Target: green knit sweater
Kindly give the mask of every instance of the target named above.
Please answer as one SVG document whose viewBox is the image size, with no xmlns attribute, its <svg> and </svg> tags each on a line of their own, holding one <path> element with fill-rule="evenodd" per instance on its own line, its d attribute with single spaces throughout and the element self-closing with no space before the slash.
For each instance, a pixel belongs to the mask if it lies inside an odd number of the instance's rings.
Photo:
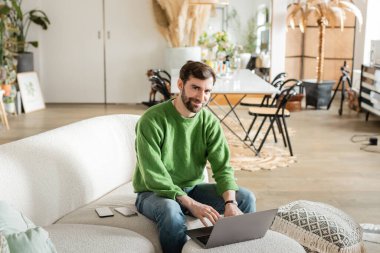
<svg viewBox="0 0 380 253">
<path fill-rule="evenodd" d="M 136 192 L 152 191 L 160 196 L 173 199 L 178 195 L 183 195 L 187 194 L 182 190 L 186 187 L 191 187 L 202 182 L 204 178 L 203 173 L 207 160 L 210 162 L 213 173 L 213 177 L 217 185 L 217 191 L 220 195 L 227 190 L 238 190 L 233 171 L 229 163 L 230 155 L 227 143 L 218 120 L 210 111 L 203 109 L 192 118 L 185 118 L 181 116 L 172 103 L 172 100 L 165 102 L 148 109 L 140 119 L 136 127 L 136 143 L 137 163 L 133 178 L 133 185 Z"/>
</svg>

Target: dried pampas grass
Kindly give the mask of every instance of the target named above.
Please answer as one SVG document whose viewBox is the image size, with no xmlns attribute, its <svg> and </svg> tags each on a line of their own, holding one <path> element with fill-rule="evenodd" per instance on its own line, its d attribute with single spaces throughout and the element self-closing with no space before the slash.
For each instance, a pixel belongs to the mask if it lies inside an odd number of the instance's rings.
<svg viewBox="0 0 380 253">
<path fill-rule="evenodd" d="M 168 42 L 170 47 L 196 46 L 200 35 L 204 29 L 210 16 L 212 5 L 190 5 L 188 0 L 152 0 L 155 19 L 160 33 L 161 33 Z"/>
</svg>

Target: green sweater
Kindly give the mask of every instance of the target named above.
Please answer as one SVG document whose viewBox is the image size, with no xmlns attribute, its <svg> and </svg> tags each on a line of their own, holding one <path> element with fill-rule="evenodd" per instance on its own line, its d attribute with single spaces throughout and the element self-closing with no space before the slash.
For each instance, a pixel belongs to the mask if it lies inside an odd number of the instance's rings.
<svg viewBox="0 0 380 253">
<path fill-rule="evenodd" d="M 136 143 L 137 163 L 133 178 L 133 185 L 136 192 L 152 191 L 160 196 L 173 199 L 177 196 L 187 194 L 182 190 L 186 187 L 191 187 L 203 182 L 204 177 L 203 173 L 207 160 L 209 161 L 217 187 L 217 191 L 220 195 L 227 190 L 238 190 L 233 171 L 229 163 L 230 156 L 229 149 L 218 119 L 209 111 L 204 109 L 199 112 L 192 118 L 185 118 L 181 116 L 172 103 L 172 100 L 165 102 L 148 109 L 140 119 L 136 127 Z"/>
</svg>

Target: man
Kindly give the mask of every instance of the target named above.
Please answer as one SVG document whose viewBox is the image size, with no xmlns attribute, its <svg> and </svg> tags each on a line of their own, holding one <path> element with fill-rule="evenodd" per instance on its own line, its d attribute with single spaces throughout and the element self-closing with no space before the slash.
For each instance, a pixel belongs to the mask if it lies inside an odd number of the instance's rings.
<svg viewBox="0 0 380 253">
<path fill-rule="evenodd" d="M 190 214 L 199 219 L 207 227 L 206 218 L 213 224 L 221 217 L 221 212 L 226 216 L 233 216 L 255 211 L 255 199 L 253 194 L 247 190 L 238 187 L 235 181 L 233 170 L 229 164 L 230 152 L 218 120 L 210 111 L 203 109 L 209 101 L 215 81 L 215 73 L 209 66 L 200 62 L 189 61 L 181 68 L 178 83 L 180 94 L 174 99 L 155 106 L 146 111 L 139 121 L 136 127 L 136 144 L 137 162 L 133 181 L 134 189 L 138 194 L 136 202 L 136 206 L 139 212 L 157 223 L 160 241 L 163 251 L 170 253 L 181 252 L 182 248 L 186 241 L 186 235 L 185 214 Z M 205 184 L 203 174 L 207 159 L 211 165 L 216 184 Z"/>
</svg>

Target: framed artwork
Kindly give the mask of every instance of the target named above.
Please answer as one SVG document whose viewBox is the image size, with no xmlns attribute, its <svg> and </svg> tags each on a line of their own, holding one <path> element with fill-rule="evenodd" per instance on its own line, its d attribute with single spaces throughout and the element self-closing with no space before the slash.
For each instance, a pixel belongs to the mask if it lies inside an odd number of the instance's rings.
<svg viewBox="0 0 380 253">
<path fill-rule="evenodd" d="M 43 99 L 42 94 L 39 83 L 38 77 L 36 72 L 26 72 L 22 73 L 18 73 L 17 75 L 17 79 L 21 95 L 21 98 L 23 106 L 25 113 L 26 113 L 38 110 L 43 109 L 45 108 L 45 104 Z"/>
</svg>

